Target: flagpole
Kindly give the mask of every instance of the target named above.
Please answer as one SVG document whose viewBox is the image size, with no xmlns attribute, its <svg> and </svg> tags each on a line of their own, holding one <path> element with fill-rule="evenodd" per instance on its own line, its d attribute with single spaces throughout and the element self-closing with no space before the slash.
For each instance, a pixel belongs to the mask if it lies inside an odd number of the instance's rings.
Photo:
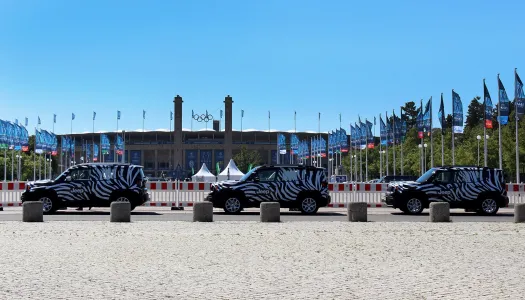
<svg viewBox="0 0 525 300">
<path fill-rule="evenodd" d="M 500 75 L 499 72 L 497 76 L 498 80 L 498 133 L 499 143 L 498 141 L 499 149 L 499 168 L 502 169 L 502 143 L 501 124 L 501 116 L 500 112 L 501 100 L 501 96 L 499 90 L 499 83 L 500 79 L 499 78 Z"/>
<path fill-rule="evenodd" d="M 393 121 L 393 128 L 392 132 L 393 138 L 393 149 L 392 147 L 393 155 L 393 175 L 396 176 L 396 159 L 395 152 L 396 154 L 395 147 L 395 142 L 396 144 L 395 135 L 395 130 L 396 132 L 395 125 L 395 112 L 392 117 Z"/>
<path fill-rule="evenodd" d="M 94 111 L 93 120 L 92 141 L 92 151 L 93 149 L 92 158 L 92 162 L 94 162 L 95 152 L 94 134 L 95 120 L 95 113 Z"/>
<path fill-rule="evenodd" d="M 400 157 L 401 161 L 400 168 L 401 174 L 403 177 L 404 173 L 404 165 L 403 146 L 403 113 L 402 115 L 403 110 L 401 106 L 400 111 L 400 117 L 401 127 L 400 146 Z"/>
<path fill-rule="evenodd" d="M 386 131 L 386 147 L 385 145 L 386 162 L 385 167 L 386 165 L 386 176 L 390 175 L 389 174 L 389 162 L 388 145 L 388 133 L 387 126 Z M 388 124 L 388 117 L 387 113 L 385 113 L 386 119 L 386 124 Z"/>
<path fill-rule="evenodd" d="M 452 163 L 453 167 L 455 164 L 455 143 L 454 126 L 454 110 L 455 112 L 454 105 L 454 89 L 452 89 L 452 103 L 453 111 L 452 118 L 453 116 L 452 127 Z"/>
<path fill-rule="evenodd" d="M 116 144 L 118 140 L 118 136 L 119 120 L 119 112 L 117 112 L 117 124 L 116 133 L 115 142 Z M 114 149 L 114 156 L 113 160 L 114 162 L 118 162 L 117 159 L 118 158 L 116 149 Z"/>
<path fill-rule="evenodd" d="M 432 130 L 433 124 L 433 115 L 432 117 L 433 110 L 432 106 L 433 106 L 432 96 L 431 95 L 430 102 L 430 126 L 429 130 L 430 136 L 430 141 L 431 159 L 431 168 L 435 167 L 434 166 L 433 145 L 433 134 Z"/>
<path fill-rule="evenodd" d="M 365 180 L 367 183 L 368 179 L 368 141 L 369 135 L 368 137 L 369 132 L 368 127 L 368 121 L 366 118 L 365 121 L 367 128 L 366 135 L 365 152 Z"/>
<path fill-rule="evenodd" d="M 484 103 L 483 101 L 484 113 L 483 130 L 484 148 L 484 167 L 487 167 L 487 144 L 486 125 L 487 118 L 486 111 L 486 100 L 487 96 L 485 92 L 485 86 L 486 88 L 485 82 L 485 78 L 483 79 L 484 93 Z"/>
<path fill-rule="evenodd" d="M 517 88 L 517 68 L 515 68 L 515 100 L 514 98 L 515 104 L 515 132 L 515 136 L 516 156 L 516 183 L 520 184 L 520 178 L 519 157 L 519 137 L 518 133 L 519 129 L 518 124 L 519 120 L 518 113 L 518 108 L 517 103 L 518 99 Z"/>
</svg>

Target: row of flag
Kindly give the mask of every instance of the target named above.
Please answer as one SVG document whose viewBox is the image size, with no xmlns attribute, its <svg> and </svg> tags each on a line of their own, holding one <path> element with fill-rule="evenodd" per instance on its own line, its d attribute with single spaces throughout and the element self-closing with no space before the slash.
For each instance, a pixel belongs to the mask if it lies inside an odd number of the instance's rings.
<svg viewBox="0 0 525 300">
<path fill-rule="evenodd" d="M 45 154 L 50 154 L 56 157 L 57 153 L 57 137 L 54 133 L 50 133 L 49 131 L 41 129 L 35 129 L 35 153 L 40 154 L 44 153 Z"/>
<path fill-rule="evenodd" d="M 8 121 L 0 120 L 0 149 L 5 150 L 9 149 L 10 150 L 22 151 L 26 152 L 29 151 L 29 137 L 28 132 L 25 127 L 19 124 L 17 119 L 14 123 Z"/>
</svg>

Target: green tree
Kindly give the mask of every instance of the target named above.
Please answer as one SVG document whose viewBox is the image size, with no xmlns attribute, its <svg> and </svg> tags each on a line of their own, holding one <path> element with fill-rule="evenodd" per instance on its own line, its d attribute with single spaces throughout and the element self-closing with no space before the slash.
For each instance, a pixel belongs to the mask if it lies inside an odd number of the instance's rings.
<svg viewBox="0 0 525 300">
<path fill-rule="evenodd" d="M 407 123 L 407 130 L 411 129 L 412 128 L 416 125 L 416 121 L 418 112 L 418 110 L 414 101 L 408 101 L 410 102 L 406 102 L 404 106 L 402 106 L 403 114 L 403 118 Z"/>
<path fill-rule="evenodd" d="M 247 172 L 250 165 L 255 166 L 261 163 L 261 158 L 259 152 L 254 150 L 249 150 L 245 147 L 247 146 L 242 146 L 240 152 L 235 155 L 234 155 L 233 159 L 235 162 L 238 168 L 243 172 Z"/>
<path fill-rule="evenodd" d="M 465 126 L 469 129 L 478 126 L 483 123 L 484 113 L 484 108 L 483 103 L 478 102 L 481 98 L 477 95 L 476 97 L 472 99 L 468 107 L 466 116 L 465 121 Z"/>
</svg>

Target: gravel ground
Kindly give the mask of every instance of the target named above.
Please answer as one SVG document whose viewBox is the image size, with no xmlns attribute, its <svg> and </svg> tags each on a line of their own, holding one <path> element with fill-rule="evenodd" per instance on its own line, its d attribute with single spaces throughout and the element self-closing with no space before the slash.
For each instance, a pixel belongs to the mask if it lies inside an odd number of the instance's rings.
<svg viewBox="0 0 525 300">
<path fill-rule="evenodd" d="M 0 262 L 0 299 L 281 299 L 522 299 L 525 292 L 525 225 L 508 223 L 377 223 L 299 222 L 265 224 L 254 222 L 226 222 L 204 223 L 176 222 L 136 222 L 125 224 L 102 222 L 68 222 L 27 223 L 7 222 L 0 223 L 0 252 L 3 258 Z"/>
</svg>

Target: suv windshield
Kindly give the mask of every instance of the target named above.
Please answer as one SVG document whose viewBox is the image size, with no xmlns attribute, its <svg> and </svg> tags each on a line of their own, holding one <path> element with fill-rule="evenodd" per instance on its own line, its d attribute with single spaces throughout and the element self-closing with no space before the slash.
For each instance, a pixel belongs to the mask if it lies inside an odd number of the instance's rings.
<svg viewBox="0 0 525 300">
<path fill-rule="evenodd" d="M 435 169 L 431 169 L 429 170 L 416 180 L 416 182 L 420 183 L 424 183 L 427 182 L 434 173 L 435 171 Z"/>
<path fill-rule="evenodd" d="M 238 181 L 246 181 L 251 175 L 252 174 L 260 167 L 256 167 L 252 169 L 249 172 L 242 176 L 240 180 Z"/>
</svg>

